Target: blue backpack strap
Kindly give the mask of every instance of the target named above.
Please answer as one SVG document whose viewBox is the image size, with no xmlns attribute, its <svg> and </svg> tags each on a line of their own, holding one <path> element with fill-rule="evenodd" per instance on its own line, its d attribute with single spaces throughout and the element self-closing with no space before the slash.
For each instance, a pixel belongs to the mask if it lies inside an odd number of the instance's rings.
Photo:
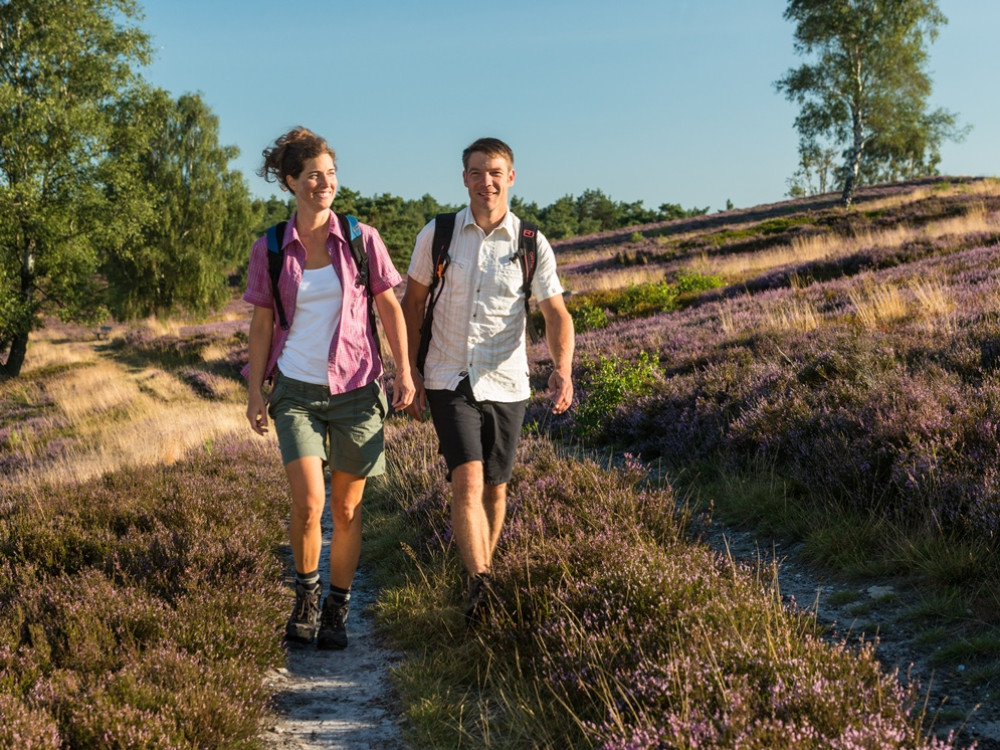
<svg viewBox="0 0 1000 750">
<path fill-rule="evenodd" d="M 278 282 L 283 266 L 284 250 L 282 245 L 287 222 L 281 222 L 268 228 L 266 233 L 268 253 L 268 267 L 274 301 L 276 307 L 281 328 L 287 330 L 289 326 L 281 300 L 278 288 Z"/>
<path fill-rule="evenodd" d="M 416 359 L 417 369 L 422 375 L 430 341 L 434 307 L 443 289 L 443 285 L 445 272 L 450 262 L 448 251 L 454 230 L 456 213 L 441 213 L 436 216 L 434 232 L 432 242 L 432 277 L 428 291 L 428 299 L 420 332 L 420 339 Z"/>
<path fill-rule="evenodd" d="M 358 270 L 359 277 L 358 284 L 365 287 L 370 328 L 376 345 L 376 349 L 380 360 L 382 359 L 381 343 L 376 323 L 374 296 L 371 289 L 368 255 L 365 246 L 359 222 L 355 216 L 343 214 L 337 214 L 345 238 L 350 246 L 352 255 Z"/>
<path fill-rule="evenodd" d="M 352 254 L 359 272 L 361 284 L 370 292 L 368 255 L 365 248 L 359 223 L 356 217 L 349 215 L 339 215 L 343 232 L 351 248 Z"/>
</svg>

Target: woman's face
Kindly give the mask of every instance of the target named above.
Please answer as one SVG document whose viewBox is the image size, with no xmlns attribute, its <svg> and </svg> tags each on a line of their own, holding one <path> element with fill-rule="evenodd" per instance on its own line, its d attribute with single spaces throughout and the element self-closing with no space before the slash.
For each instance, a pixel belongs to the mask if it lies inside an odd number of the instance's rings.
<svg viewBox="0 0 1000 750">
<path fill-rule="evenodd" d="M 286 184 L 295 197 L 299 206 L 309 206 L 317 211 L 330 208 L 335 196 L 338 185 L 335 166 L 332 157 L 325 153 L 319 156 L 305 161 L 303 168 L 298 177 L 286 176 Z"/>
</svg>

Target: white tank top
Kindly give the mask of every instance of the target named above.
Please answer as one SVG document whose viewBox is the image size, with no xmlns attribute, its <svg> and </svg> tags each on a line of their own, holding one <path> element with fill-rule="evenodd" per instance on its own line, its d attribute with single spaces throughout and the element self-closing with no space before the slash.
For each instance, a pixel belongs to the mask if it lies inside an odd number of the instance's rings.
<svg viewBox="0 0 1000 750">
<path fill-rule="evenodd" d="M 282 373 L 293 379 L 315 384 L 329 384 L 328 361 L 333 334 L 340 322 L 343 298 L 342 284 L 332 264 L 318 269 L 305 269 L 297 294 L 294 316 L 288 337 L 277 362 Z"/>
</svg>

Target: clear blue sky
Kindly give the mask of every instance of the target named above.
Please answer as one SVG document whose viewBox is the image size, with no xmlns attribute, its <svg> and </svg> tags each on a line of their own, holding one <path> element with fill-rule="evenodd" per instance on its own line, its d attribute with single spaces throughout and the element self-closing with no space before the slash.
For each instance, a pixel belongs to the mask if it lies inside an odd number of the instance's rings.
<svg viewBox="0 0 1000 750">
<path fill-rule="evenodd" d="M 772 83 L 800 61 L 792 49 L 792 26 L 782 18 L 786 0 L 514 0 L 491 4 L 437 0 L 303 0 L 293 3 L 259 0 L 145 0 L 142 27 L 152 36 L 156 59 L 144 72 L 146 79 L 176 96 L 198 92 L 219 118 L 220 142 L 241 149 L 232 167 L 243 172 L 254 195 L 267 196 L 278 190 L 255 175 L 262 149 L 291 126 L 302 124 L 325 136 L 337 151 L 340 183 L 367 195 L 389 193 L 412 199 L 428 193 L 441 202 L 463 204 L 460 150 L 482 135 L 501 137 L 514 148 L 517 174 L 513 194 L 541 205 L 597 187 L 616 201 L 641 201 L 651 209 L 668 202 L 720 210 L 730 199 L 738 208 L 782 200 L 797 159 L 796 108 L 776 92 Z M 945 144 L 940 172 L 953 175 L 1000 175 L 1000 144 L 996 136 L 1000 66 L 995 37 L 1000 25 L 1000 3 L 995 0 L 938 0 L 949 21 L 930 50 L 930 70 L 934 83 L 932 103 L 957 113 L 973 130 L 962 144 Z"/>
</svg>

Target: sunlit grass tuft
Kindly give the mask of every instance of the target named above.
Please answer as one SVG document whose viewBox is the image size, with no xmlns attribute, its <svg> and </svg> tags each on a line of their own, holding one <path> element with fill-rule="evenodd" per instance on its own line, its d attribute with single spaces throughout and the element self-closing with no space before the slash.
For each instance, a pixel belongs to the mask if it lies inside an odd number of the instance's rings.
<svg viewBox="0 0 1000 750">
<path fill-rule="evenodd" d="M 765 324 L 771 328 L 807 332 L 816 329 L 820 324 L 822 316 L 809 300 L 793 297 L 778 303 L 768 305 L 763 312 Z"/>
<path fill-rule="evenodd" d="M 906 317 L 907 311 L 905 300 L 899 288 L 891 284 L 875 283 L 863 278 L 861 283 L 853 287 L 848 293 L 849 298 L 853 306 L 855 318 L 864 327 L 868 329 L 876 329 L 883 325 L 892 323 Z"/>
</svg>

